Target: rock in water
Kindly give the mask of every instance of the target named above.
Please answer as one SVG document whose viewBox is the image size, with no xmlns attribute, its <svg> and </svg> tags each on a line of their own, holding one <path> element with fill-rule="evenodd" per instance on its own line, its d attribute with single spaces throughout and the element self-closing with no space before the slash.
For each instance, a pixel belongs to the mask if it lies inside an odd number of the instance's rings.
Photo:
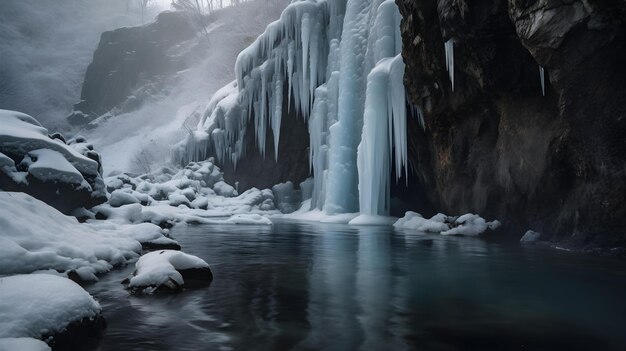
<svg viewBox="0 0 626 351">
<path fill-rule="evenodd" d="M 183 287 L 195 287 L 209 284 L 213 280 L 213 276 L 209 266 L 205 261 L 195 256 L 178 251 L 168 250 L 162 250 L 149 253 L 142 256 L 136 263 L 136 269 L 132 276 L 123 283 L 128 283 L 128 288 L 135 292 L 151 293 L 157 291 L 164 291 L 175 292 L 182 291 Z"/>
</svg>

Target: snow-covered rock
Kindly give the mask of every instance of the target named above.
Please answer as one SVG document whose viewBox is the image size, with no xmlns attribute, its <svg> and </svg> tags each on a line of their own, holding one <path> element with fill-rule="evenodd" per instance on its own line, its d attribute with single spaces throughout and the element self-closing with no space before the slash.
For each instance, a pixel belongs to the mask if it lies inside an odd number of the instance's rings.
<svg viewBox="0 0 626 351">
<path fill-rule="evenodd" d="M 23 351 L 50 351 L 51 349 L 46 343 L 40 340 L 33 338 L 0 338 L 0 351 L 12 351 L 16 350 Z"/>
<path fill-rule="evenodd" d="M 119 223 L 130 223 L 149 222 L 168 228 L 172 223 L 179 222 L 217 224 L 272 224 L 267 218 L 242 219 L 238 217 L 223 219 L 238 214 L 277 214 L 274 202 L 274 195 L 272 190 L 251 188 L 240 194 L 230 185 L 224 182 L 222 172 L 211 160 L 193 162 L 177 172 L 167 168 L 162 168 L 149 174 L 135 176 L 120 174 L 105 179 L 108 188 L 112 193 L 108 204 L 104 204 L 94 208 L 97 218 L 114 220 Z M 121 201 L 124 197 L 128 201 Z"/>
<path fill-rule="evenodd" d="M 76 218 L 64 215 L 52 207 L 24 193 L 14 193 L 0 192 L 0 248 L 0 275 L 24 273 L 51 269 L 63 273 L 76 275 L 82 280 L 96 280 L 96 274 L 108 271 L 115 265 L 125 264 L 131 259 L 138 257 L 142 249 L 142 243 L 175 244 L 173 240 L 164 237 L 160 228 L 156 225 L 147 223 L 140 225 L 117 223 L 113 221 L 89 221 L 89 223 L 79 223 Z"/>
<path fill-rule="evenodd" d="M 210 283 L 213 278 L 209 265 L 203 260 L 195 256 L 178 251 L 168 250 L 162 250 L 149 253 L 140 257 L 136 264 L 136 270 L 128 281 L 128 288 L 135 291 L 141 291 L 149 293 L 156 291 L 180 291 L 182 287 L 202 283 Z"/>
<path fill-rule="evenodd" d="M 79 143 L 76 139 L 66 144 L 63 137 L 59 135 L 48 136 L 48 130 L 40 125 L 38 121 L 32 117 L 15 111 L 0 110 L 0 177 L 2 190 L 26 192 L 69 214 L 76 208 L 92 206 L 106 201 L 106 194 L 101 174 L 100 157 L 84 139 Z"/>
<path fill-rule="evenodd" d="M 67 278 L 46 274 L 31 274 L 27 275 L 18 275 L 0 278 L 0 338 L 40 338 L 46 336 L 52 336 L 65 330 L 70 324 L 86 320 L 98 318 L 101 312 L 101 306 L 82 287 Z M 31 340 L 16 339 L 1 341 L 0 345 L 23 345 L 37 349 L 45 349 L 41 343 L 37 343 Z M 21 350 L 19 347 L 12 350 Z"/>
<path fill-rule="evenodd" d="M 455 221 L 451 224 L 451 228 L 441 233 L 443 235 L 456 235 L 477 236 L 483 233 L 488 229 L 493 230 L 497 229 L 501 224 L 500 222 L 496 220 L 488 222 L 484 219 L 478 215 L 474 214 L 465 214 L 455 219 Z"/>
<path fill-rule="evenodd" d="M 419 232 L 434 233 L 438 233 L 444 235 L 456 235 L 477 236 L 483 233 L 488 229 L 493 230 L 497 229 L 501 224 L 496 220 L 488 222 L 481 217 L 475 214 L 467 214 L 457 217 L 448 216 L 440 213 L 429 219 L 423 218 L 419 213 L 408 211 L 403 218 L 398 219 L 393 226 L 397 228 L 414 230 Z"/>
<path fill-rule="evenodd" d="M 215 193 L 221 196 L 228 197 L 233 197 L 238 195 L 238 194 L 234 187 L 233 187 L 222 181 L 216 183 L 213 189 Z"/>
<path fill-rule="evenodd" d="M 528 243 L 535 242 L 539 240 L 542 234 L 531 230 L 528 230 L 522 237 L 520 240 L 521 243 Z"/>
<path fill-rule="evenodd" d="M 108 203 L 114 207 L 119 207 L 124 205 L 140 203 L 140 200 L 139 200 L 131 194 L 127 192 L 120 190 L 116 190 L 111 193 Z"/>
<path fill-rule="evenodd" d="M 451 228 L 445 221 L 449 220 L 447 216 L 440 213 L 434 216 L 430 219 L 423 218 L 421 214 L 412 211 L 408 211 L 403 218 L 398 219 L 394 224 L 394 227 L 409 229 L 421 232 L 434 233 L 441 233 Z"/>
</svg>

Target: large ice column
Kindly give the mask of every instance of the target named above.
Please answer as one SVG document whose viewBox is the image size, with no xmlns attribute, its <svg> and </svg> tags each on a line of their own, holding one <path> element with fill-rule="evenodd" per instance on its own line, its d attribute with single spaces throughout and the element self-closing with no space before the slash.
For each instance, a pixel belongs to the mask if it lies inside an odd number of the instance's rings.
<svg viewBox="0 0 626 351">
<path fill-rule="evenodd" d="M 361 213 L 367 215 L 388 215 L 390 208 L 390 194 L 391 154 L 395 155 L 395 170 L 398 178 L 402 173 L 402 167 L 406 170 L 407 156 L 406 104 L 405 91 L 403 83 L 404 65 L 401 55 L 402 46 L 399 27 L 401 19 L 398 9 L 393 0 L 387 0 L 380 5 L 376 14 L 374 40 L 371 40 L 369 56 L 375 57 L 376 65 L 368 75 L 362 136 L 358 151 L 359 203 Z"/>
<path fill-rule="evenodd" d="M 347 4 L 340 47 L 340 66 L 338 111 L 339 121 L 330 127 L 331 141 L 331 146 L 329 154 L 329 169 L 324 210 L 330 214 L 350 212 L 358 212 L 358 173 L 356 155 L 358 145 L 360 141 L 363 117 L 365 90 L 365 81 L 367 74 L 365 66 L 365 58 L 370 27 L 370 11 L 372 4 L 372 0 L 349 0 Z"/>
<path fill-rule="evenodd" d="M 368 76 L 367 88 L 362 139 L 358 149 L 359 193 L 360 213 L 367 215 L 389 215 L 390 205 L 391 159 L 392 149 L 395 157 L 396 176 L 401 174 L 403 166 L 406 173 L 407 156 L 407 142 L 405 94 L 402 78 L 404 70 L 404 63 L 400 54 L 395 57 L 381 60 Z"/>
</svg>

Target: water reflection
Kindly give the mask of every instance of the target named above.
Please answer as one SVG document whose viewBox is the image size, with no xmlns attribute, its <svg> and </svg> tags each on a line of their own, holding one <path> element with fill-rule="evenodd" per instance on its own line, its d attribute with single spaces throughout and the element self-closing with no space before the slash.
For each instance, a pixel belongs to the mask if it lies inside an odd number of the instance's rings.
<svg viewBox="0 0 626 351">
<path fill-rule="evenodd" d="M 274 226 L 192 226 L 175 228 L 173 233 L 186 251 L 210 262 L 216 278 L 209 288 L 186 291 L 179 295 L 129 296 L 119 283 L 132 268 L 113 272 L 88 288 L 102 303 L 109 326 L 100 350 L 395 350 L 416 349 L 420 350 L 561 349 L 581 350 L 624 349 L 626 345 L 621 329 L 626 321 L 626 304 L 621 293 L 626 286 L 623 262 L 584 259 L 551 251 L 526 250 L 492 244 L 473 238 L 451 238 L 392 230 L 388 227 L 362 227 L 277 221 Z"/>
</svg>

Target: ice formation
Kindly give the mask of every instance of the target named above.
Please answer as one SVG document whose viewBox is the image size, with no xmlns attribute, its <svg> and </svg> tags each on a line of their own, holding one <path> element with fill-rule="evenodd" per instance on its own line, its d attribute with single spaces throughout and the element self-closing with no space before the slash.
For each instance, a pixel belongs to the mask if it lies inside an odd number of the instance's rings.
<svg viewBox="0 0 626 351">
<path fill-rule="evenodd" d="M 546 96 L 546 75 L 545 71 L 542 66 L 539 66 L 539 80 L 541 83 L 541 95 Z"/>
<path fill-rule="evenodd" d="M 398 177 L 406 165 L 406 102 L 403 84 L 404 64 L 401 57 L 400 14 L 394 0 L 315 0 L 292 2 L 283 12 L 279 20 L 270 24 L 264 33 L 238 56 L 235 67 L 236 80 L 218 91 L 211 100 L 195 131 L 173 149 L 173 158 L 180 164 L 202 160 L 214 154 L 220 162 L 236 162 L 245 154 L 244 139 L 246 133 L 255 133 L 257 149 L 265 156 L 268 137 L 273 137 L 274 157 L 278 156 L 281 123 L 287 111 L 295 110 L 296 114 L 308 120 L 310 137 L 310 167 L 314 177 L 311 195 L 311 208 L 334 214 L 363 211 L 373 215 L 388 214 L 389 178 L 393 161 Z"/>
<path fill-rule="evenodd" d="M 452 88 L 452 91 L 454 91 L 454 43 L 453 39 L 449 39 L 449 40 L 445 42 L 445 50 L 446 68 L 449 74 L 449 76 Z"/>
</svg>

